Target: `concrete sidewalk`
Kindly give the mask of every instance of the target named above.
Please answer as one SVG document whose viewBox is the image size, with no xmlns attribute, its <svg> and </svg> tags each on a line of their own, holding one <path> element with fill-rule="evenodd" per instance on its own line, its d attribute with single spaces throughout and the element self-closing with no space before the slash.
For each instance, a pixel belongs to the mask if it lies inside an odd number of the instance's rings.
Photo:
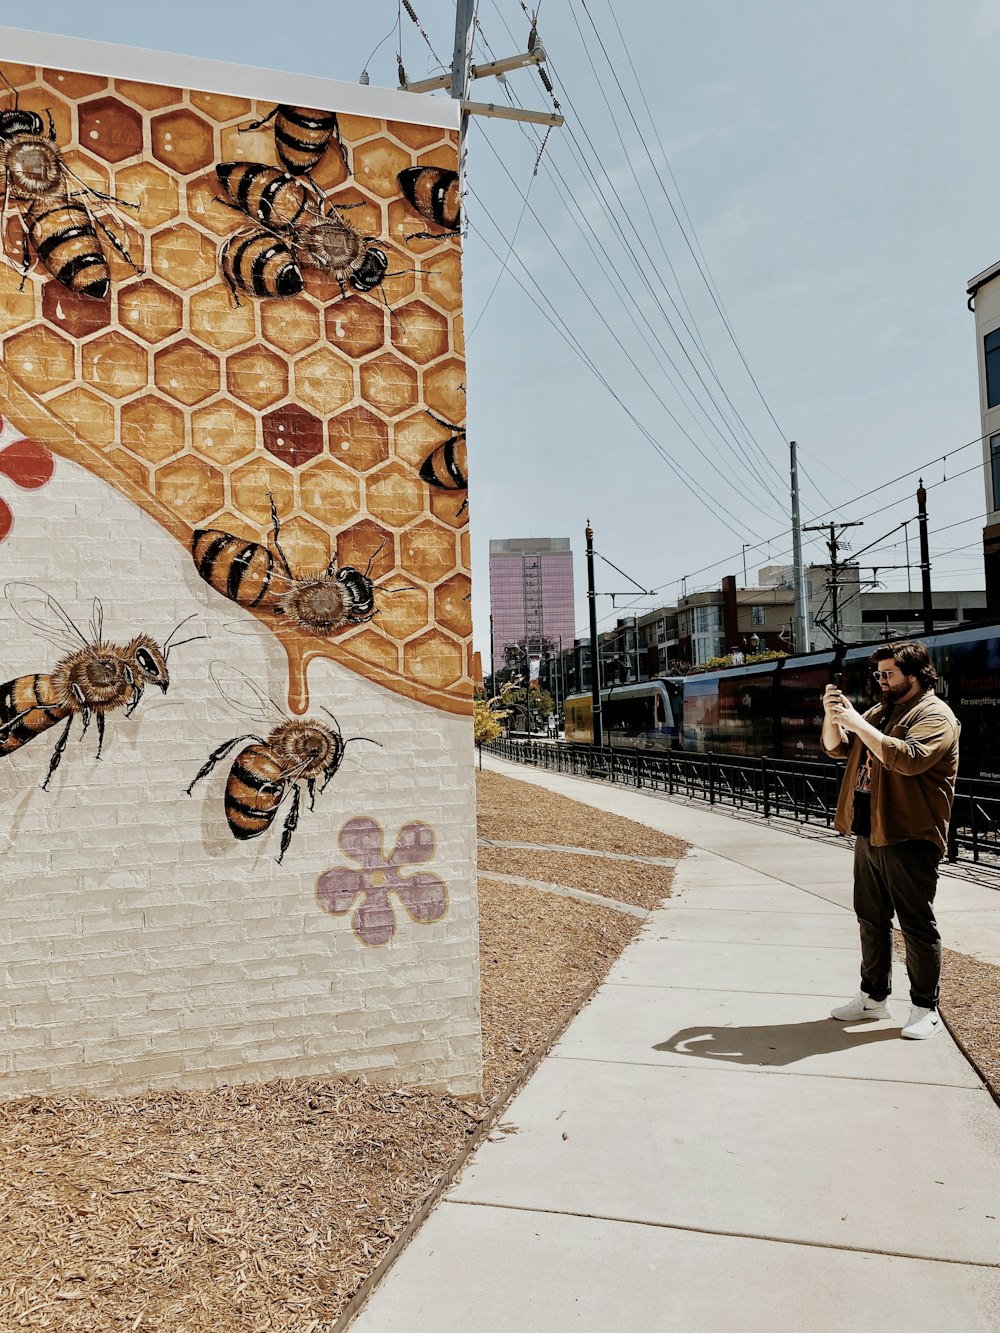
<svg viewBox="0 0 1000 1333">
<path fill-rule="evenodd" d="M 495 763 L 498 770 L 687 839 L 695 848 L 677 869 L 674 895 L 648 924 L 506 1113 L 517 1130 L 483 1145 L 352 1325 L 360 1333 L 618 1333 L 702 1333 L 882 1330 L 994 1330 L 1000 1327 L 1000 1112 L 947 1033 L 923 1043 L 900 1041 L 899 1028 L 909 1011 L 904 974 L 897 974 L 894 1021 L 845 1027 L 827 1017 L 830 1006 L 857 990 L 858 941 L 850 899 L 850 862 L 846 849 L 648 795 Z M 1000 962 L 1000 892 L 944 876 L 938 897 L 945 944 Z"/>
</svg>

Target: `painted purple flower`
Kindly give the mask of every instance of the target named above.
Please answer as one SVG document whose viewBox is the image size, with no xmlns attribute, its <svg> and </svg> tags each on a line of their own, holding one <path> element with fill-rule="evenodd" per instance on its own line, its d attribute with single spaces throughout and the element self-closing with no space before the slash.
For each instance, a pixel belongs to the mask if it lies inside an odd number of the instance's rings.
<svg viewBox="0 0 1000 1333">
<path fill-rule="evenodd" d="M 448 909 L 447 885 L 436 875 L 424 871 L 402 877 L 400 867 L 428 862 L 433 856 L 436 844 L 433 829 L 420 822 L 407 823 L 401 829 L 391 856 L 386 861 L 383 848 L 383 830 L 373 818 L 360 817 L 348 821 L 341 830 L 338 841 L 344 854 L 361 865 L 361 870 L 335 867 L 322 874 L 317 883 L 317 900 L 323 909 L 333 914 L 342 914 L 350 911 L 359 895 L 364 895 L 352 918 L 353 931 L 362 942 L 372 946 L 385 944 L 393 938 L 396 928 L 395 911 L 388 894 L 394 893 L 414 922 L 426 924 L 440 920 Z"/>
</svg>

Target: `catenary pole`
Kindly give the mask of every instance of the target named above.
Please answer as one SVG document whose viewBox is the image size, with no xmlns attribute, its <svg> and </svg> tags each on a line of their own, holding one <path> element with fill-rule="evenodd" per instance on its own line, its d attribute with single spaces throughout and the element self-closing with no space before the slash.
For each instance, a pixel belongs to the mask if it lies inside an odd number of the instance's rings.
<svg viewBox="0 0 1000 1333">
<path fill-rule="evenodd" d="M 919 477 L 916 495 L 918 506 L 918 518 L 920 553 L 920 568 L 921 574 L 924 634 L 932 634 L 934 629 L 930 568 L 927 511 L 926 506 L 926 491 Z"/>
<path fill-rule="evenodd" d="M 809 650 L 803 561 L 797 456 L 797 446 L 795 441 L 790 441 L 791 500 L 792 512 L 794 607 L 794 648 L 796 652 L 804 652 Z"/>
<path fill-rule="evenodd" d="M 593 532 L 589 520 L 585 531 L 586 543 L 591 658 L 592 695 L 593 743 L 599 747 L 603 746 L 603 731 L 601 709 L 601 679 L 600 654 L 597 630 L 597 615 L 594 570 Z"/>
</svg>

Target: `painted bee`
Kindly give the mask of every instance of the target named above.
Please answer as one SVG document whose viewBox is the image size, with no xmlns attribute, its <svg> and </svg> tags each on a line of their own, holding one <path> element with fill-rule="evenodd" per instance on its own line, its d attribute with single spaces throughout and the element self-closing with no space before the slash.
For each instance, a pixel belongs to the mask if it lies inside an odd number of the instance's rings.
<svg viewBox="0 0 1000 1333">
<path fill-rule="evenodd" d="M 435 447 L 422 464 L 419 474 L 422 480 L 433 486 L 443 489 L 458 490 L 466 489 L 468 484 L 467 465 L 466 432 L 464 427 L 446 421 L 425 408 L 426 414 L 439 425 L 454 433 L 446 440 Z M 457 513 L 462 513 L 468 506 L 467 496 Z"/>
<path fill-rule="evenodd" d="M 58 149 L 52 113 L 47 112 L 47 128 L 38 112 L 19 109 L 16 89 L 14 108 L 0 111 L 0 162 L 4 175 L 0 223 L 6 216 L 8 196 L 16 199 L 21 209 L 22 257 L 22 282 L 30 268 L 29 240 L 40 263 L 61 283 L 74 292 L 100 301 L 107 297 L 110 290 L 110 272 L 99 234 L 103 235 L 136 272 L 143 271 L 131 260 L 127 246 L 89 209 L 84 196 L 89 195 L 107 205 L 122 202 L 86 184 L 67 166 Z"/>
<path fill-rule="evenodd" d="M 349 174 L 350 168 L 346 150 L 341 137 L 337 113 L 317 109 L 279 104 L 267 115 L 239 132 L 244 133 L 259 129 L 273 119 L 276 151 L 290 176 L 308 175 L 320 162 L 332 141 L 336 142 L 338 151 Z"/>
<path fill-rule="evenodd" d="M 230 768 L 225 789 L 225 814 L 234 839 L 244 841 L 261 836 L 270 828 L 284 799 L 291 793 L 290 805 L 283 825 L 278 862 L 282 860 L 298 824 L 301 801 L 301 782 L 306 784 L 310 810 L 315 809 L 316 783 L 322 779 L 318 794 L 322 795 L 342 764 L 348 743 L 359 740 L 380 744 L 365 737 L 343 737 L 335 717 L 324 708 L 333 726 L 314 718 L 289 719 L 263 691 L 239 671 L 216 664 L 211 668 L 214 681 L 229 705 L 262 725 L 280 719 L 264 736 L 251 733 L 232 738 L 215 749 L 186 789 L 191 796 L 194 786 L 237 746 L 252 741 L 238 752 Z"/>
<path fill-rule="evenodd" d="M 388 259 L 384 249 L 372 243 L 379 238 L 363 235 L 341 216 L 341 211 L 322 195 L 319 203 L 313 202 L 305 186 L 290 175 L 261 163 L 220 163 L 215 170 L 229 204 L 247 216 L 255 225 L 238 232 L 224 243 L 221 254 L 222 272 L 238 304 L 240 292 L 257 297 L 285 297 L 299 294 L 304 286 L 301 267 L 313 268 L 334 278 L 346 297 L 348 286 L 361 293 L 379 287 L 388 273 Z"/>
<path fill-rule="evenodd" d="M 371 554 L 365 573 L 351 566 L 338 567 L 334 558 L 322 573 L 305 577 L 295 577 L 280 545 L 280 527 L 273 496 L 270 497 L 274 553 L 267 546 L 215 529 L 199 529 L 194 532 L 191 551 L 199 576 L 220 594 L 244 607 L 269 612 L 317 638 L 325 638 L 344 626 L 366 623 L 376 615 L 374 581 L 369 577 L 372 564 L 382 547 Z M 409 590 L 402 587 L 391 592 Z"/>
<path fill-rule="evenodd" d="M 97 759 L 101 758 L 107 713 L 123 708 L 127 717 L 135 711 L 146 686 L 153 683 L 166 693 L 169 683 L 167 661 L 171 648 L 206 636 L 197 636 L 177 641 L 174 637 L 191 616 L 176 626 L 162 648 L 148 635 L 142 633 L 123 645 L 106 641 L 103 636 L 103 608 L 95 597 L 89 636 L 83 633 L 55 598 L 31 584 L 10 583 L 4 591 L 18 617 L 55 645 L 69 649 L 50 672 L 18 677 L 0 686 L 0 754 L 11 754 L 62 720 L 66 722 L 52 755 L 42 789 L 46 789 L 62 758 L 75 716 L 82 717 L 82 737 L 95 717 L 98 737 Z"/>
<path fill-rule="evenodd" d="M 461 207 L 458 172 L 445 168 L 429 166 L 408 168 L 398 173 L 397 180 L 403 195 L 419 214 L 448 233 L 458 233 L 461 223 Z M 442 233 L 420 232 L 409 235 L 406 239 L 439 239 Z"/>
</svg>

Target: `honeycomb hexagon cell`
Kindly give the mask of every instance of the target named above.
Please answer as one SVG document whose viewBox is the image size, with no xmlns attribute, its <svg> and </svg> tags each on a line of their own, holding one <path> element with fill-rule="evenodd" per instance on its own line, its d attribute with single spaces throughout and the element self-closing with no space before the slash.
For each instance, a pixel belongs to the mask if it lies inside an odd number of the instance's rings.
<svg viewBox="0 0 1000 1333">
<path fill-rule="evenodd" d="M 387 130 L 392 137 L 407 147 L 415 150 L 426 149 L 440 141 L 444 132 L 440 128 L 420 125 L 403 121 L 388 121 L 386 125 Z"/>
<path fill-rule="evenodd" d="M 228 351 L 254 341 L 256 332 L 253 306 L 248 303 L 236 306 L 227 290 L 222 284 L 216 284 L 191 296 L 189 305 L 191 334 L 200 341 L 219 351 Z"/>
<path fill-rule="evenodd" d="M 388 212 L 389 216 L 388 233 L 389 238 L 403 254 L 412 253 L 419 256 L 435 251 L 433 264 L 437 262 L 437 252 L 445 246 L 454 247 L 457 243 L 457 235 L 442 229 L 431 221 L 423 217 L 405 200 L 395 200 L 389 203 Z"/>
<path fill-rule="evenodd" d="M 379 611 L 379 626 L 392 638 L 401 641 L 411 638 L 428 627 L 428 596 L 422 589 L 407 587 L 393 592 L 391 588 L 380 588 L 376 594 Z"/>
<path fill-rule="evenodd" d="M 68 424 L 74 432 L 104 448 L 111 446 L 115 440 L 114 410 L 112 406 L 86 389 L 75 388 L 47 401 L 46 406 Z"/>
<path fill-rule="evenodd" d="M 75 377 L 73 345 L 56 332 L 44 326 L 34 326 L 7 339 L 4 348 L 4 362 L 18 379 L 31 385 L 39 392 L 47 392 L 71 382 Z"/>
<path fill-rule="evenodd" d="M 286 396 L 288 391 L 288 378 L 286 362 L 276 354 L 258 345 L 233 354 L 227 358 L 227 381 L 229 392 L 246 404 L 259 410 L 272 406 Z"/>
<path fill-rule="evenodd" d="M 319 528 L 302 517 L 296 517 L 280 522 L 280 536 L 281 546 L 295 575 L 299 577 L 307 577 L 324 572 L 330 562 L 331 548 L 330 537 Z"/>
<path fill-rule="evenodd" d="M 421 409 L 413 415 L 396 422 L 394 427 L 395 453 L 397 459 L 418 471 L 433 450 L 448 438 L 447 428 L 439 425 L 425 410 Z"/>
<path fill-rule="evenodd" d="M 104 90 L 107 86 L 108 78 L 72 71 L 44 68 L 42 72 L 43 79 L 50 87 L 71 99 L 83 98 Z"/>
<path fill-rule="evenodd" d="M 417 166 L 435 166 L 455 170 L 457 161 L 457 139 L 453 134 L 449 134 L 447 142 L 419 154 L 417 158 Z"/>
<path fill-rule="evenodd" d="M 257 524 L 262 532 L 270 532 L 271 513 L 269 496 L 273 496 L 279 516 L 287 515 L 293 506 L 294 494 L 293 473 L 272 458 L 256 458 L 231 472 L 230 483 L 233 505 L 246 519 Z"/>
<path fill-rule="evenodd" d="M 406 675 L 419 682 L 438 687 L 452 685 L 462 677 L 464 667 L 462 646 L 438 630 L 432 630 L 404 646 L 404 671 Z"/>
<path fill-rule="evenodd" d="M 64 163 L 77 179 L 90 189 L 107 193 L 110 185 L 110 173 L 106 165 L 88 153 L 81 152 L 75 149 L 69 149 L 61 154 Z"/>
<path fill-rule="evenodd" d="M 184 414 L 180 409 L 154 394 L 148 393 L 121 407 L 121 444 L 140 459 L 157 464 L 182 450 L 185 440 L 185 425 Z"/>
<path fill-rule="evenodd" d="M 466 492 L 430 487 L 429 492 L 430 507 L 432 515 L 441 522 L 455 529 L 465 528 L 468 524 L 468 509 L 466 505 Z"/>
<path fill-rule="evenodd" d="M 173 178 L 152 163 L 145 161 L 119 169 L 115 174 L 115 190 L 117 197 L 127 204 L 137 206 L 135 216 L 144 228 L 152 229 L 176 217 L 179 206 L 178 188 Z"/>
<path fill-rule="evenodd" d="M 0 335 L 21 327 L 35 318 L 35 291 L 33 285 L 21 283 L 18 273 L 9 265 L 0 262 Z M 54 284 L 49 283 L 45 286 L 45 291 Z M 106 307 L 106 303 L 92 303 L 101 305 Z"/>
<path fill-rule="evenodd" d="M 347 142 L 356 142 L 368 138 L 381 131 L 382 125 L 379 120 L 365 116 L 343 113 L 338 113 L 338 119 L 342 136 Z"/>
<path fill-rule="evenodd" d="M 46 321 L 75 339 L 80 339 L 107 327 L 110 323 L 111 309 L 110 299 L 99 301 L 74 293 L 54 279 L 45 283 L 42 292 L 42 310 Z M 4 294 L 4 308 L 14 299 Z M 0 265 L 0 270 L 6 272 L 5 266 Z"/>
<path fill-rule="evenodd" d="M 204 235 L 184 223 L 159 231 L 152 239 L 152 266 L 154 271 L 163 281 L 185 290 L 201 284 L 216 275 L 217 267 L 216 247 Z"/>
<path fill-rule="evenodd" d="M 452 243 L 444 253 L 436 254 L 432 262 L 428 263 L 423 290 L 427 297 L 446 310 L 457 309 L 461 301 L 461 263 L 458 247 Z"/>
<path fill-rule="evenodd" d="M 239 216 L 232 208 L 221 201 L 219 181 L 213 171 L 187 184 L 186 191 L 187 210 L 191 220 L 203 226 L 217 236 L 224 236 L 233 232 L 240 225 Z"/>
<path fill-rule="evenodd" d="M 382 468 L 368 480 L 366 488 L 366 499 L 369 512 L 377 519 L 397 529 L 404 527 L 424 511 L 427 488 L 425 483 L 408 469 L 396 463 L 389 463 Z"/>
<path fill-rule="evenodd" d="M 387 353 L 362 364 L 359 371 L 362 394 L 366 401 L 389 417 L 412 409 L 420 399 L 416 370 L 392 355 Z"/>
<path fill-rule="evenodd" d="M 188 175 L 203 169 L 215 159 L 214 135 L 212 128 L 202 117 L 187 109 L 168 112 L 153 118 L 151 125 L 152 151 L 157 160 L 181 174 Z"/>
<path fill-rule="evenodd" d="M 471 581 L 467 576 L 459 574 L 438 585 L 435 591 L 435 619 L 438 624 L 459 636 L 464 637 L 472 632 L 471 607 Z"/>
<path fill-rule="evenodd" d="M 408 529 L 400 538 L 402 568 L 411 574 L 429 583 L 436 583 L 453 571 L 455 564 L 455 534 L 428 519 Z"/>
<path fill-rule="evenodd" d="M 191 526 L 204 522 L 224 507 L 224 485 L 221 473 L 203 460 L 190 456 L 185 456 L 163 464 L 155 471 L 154 482 L 156 495 L 170 509 Z"/>
<path fill-rule="evenodd" d="M 155 354 L 154 367 L 154 377 L 157 388 L 170 397 L 189 406 L 203 401 L 219 391 L 220 383 L 220 366 L 217 358 L 192 341 L 184 339 Z"/>
<path fill-rule="evenodd" d="M 260 162 L 277 165 L 272 122 L 252 129 L 249 124 L 224 128 L 221 133 L 221 161 L 243 161 Z"/>
<path fill-rule="evenodd" d="M 153 111 L 179 103 L 183 100 L 183 94 L 179 88 L 163 85 L 141 83 L 117 78 L 114 82 L 115 90 L 124 98 L 141 106 L 146 110 Z"/>
<path fill-rule="evenodd" d="M 321 459 L 298 472 L 298 480 L 301 506 L 306 513 L 332 529 L 341 529 L 357 518 L 360 508 L 360 485 L 356 475 L 328 459 Z"/>
<path fill-rule="evenodd" d="M 441 418 L 451 422 L 464 422 L 466 413 L 465 372 L 464 363 L 455 357 L 440 362 L 424 372 L 424 400 L 428 408 Z"/>
<path fill-rule="evenodd" d="M 265 301 L 260 304 L 262 337 L 277 350 L 294 355 L 317 343 L 321 335 L 319 310 L 311 300 L 302 296 L 286 299 Z"/>
<path fill-rule="evenodd" d="M 338 208 L 345 209 L 344 216 L 354 230 L 366 237 L 379 237 L 382 233 L 382 213 L 381 206 L 362 191 L 352 185 L 339 193 L 331 202 Z"/>
<path fill-rule="evenodd" d="M 355 147 L 353 154 L 353 174 L 356 182 L 384 199 L 391 199 L 399 195 L 398 173 L 413 164 L 409 154 L 385 137 L 380 137 Z"/>
<path fill-rule="evenodd" d="M 145 349 L 120 332 L 111 331 L 84 344 L 82 350 L 82 364 L 83 378 L 93 387 L 113 397 L 120 398 L 139 392 L 148 382 L 148 355 Z"/>
<path fill-rule="evenodd" d="M 340 533 L 337 538 L 336 554 L 338 567 L 350 566 L 363 572 L 368 569 L 370 579 L 377 582 L 395 568 L 393 535 L 370 520 L 365 519 Z"/>
<path fill-rule="evenodd" d="M 383 303 L 368 299 L 354 298 L 338 302 L 328 308 L 325 315 L 326 334 L 328 341 L 350 358 L 359 359 L 380 349 L 386 342 L 385 309 Z"/>
<path fill-rule="evenodd" d="M 141 152 L 143 145 L 143 125 L 141 115 L 132 107 L 115 97 L 102 97 L 78 105 L 80 145 L 110 163 L 116 164 Z"/>
<path fill-rule="evenodd" d="M 190 103 L 203 112 L 212 120 L 219 123 L 247 116 L 251 109 L 251 102 L 243 98 L 214 93 L 192 91 L 189 95 Z"/>
<path fill-rule="evenodd" d="M 336 412 L 354 398 L 354 381 L 352 366 L 330 348 L 321 347 L 296 361 L 294 368 L 294 379 L 297 396 L 304 402 L 324 415 Z"/>
<path fill-rule="evenodd" d="M 352 635 L 350 639 L 351 651 L 354 656 L 383 670 L 395 673 L 399 668 L 399 651 L 395 643 L 380 632 L 369 628 Z"/>
<path fill-rule="evenodd" d="M 405 303 L 394 311 L 394 348 L 400 353 L 422 365 L 441 357 L 449 351 L 449 329 L 448 318 L 420 300 Z"/>
<path fill-rule="evenodd" d="M 120 323 L 147 344 L 155 344 L 178 332 L 183 325 L 183 304 L 181 298 L 153 280 L 147 279 L 135 283 L 120 291 L 118 297 L 118 314 Z"/>
<path fill-rule="evenodd" d="M 389 459 L 389 431 L 386 423 L 363 406 L 350 408 L 332 417 L 329 423 L 329 446 L 331 454 L 357 471 L 365 472 Z"/>
<path fill-rule="evenodd" d="M 297 468 L 319 455 L 324 449 L 324 425 L 322 421 L 296 404 L 288 404 L 264 416 L 262 420 L 264 446 L 267 451 L 293 468 Z"/>
<path fill-rule="evenodd" d="M 236 405 L 223 400 L 194 411 L 191 416 L 192 445 L 200 454 L 226 468 L 253 453 L 257 442 L 257 423 L 253 416 Z"/>
<path fill-rule="evenodd" d="M 261 535 L 256 525 L 250 523 L 244 518 L 228 510 L 225 510 L 213 517 L 213 529 L 227 533 L 248 541 L 259 541 Z"/>
</svg>

